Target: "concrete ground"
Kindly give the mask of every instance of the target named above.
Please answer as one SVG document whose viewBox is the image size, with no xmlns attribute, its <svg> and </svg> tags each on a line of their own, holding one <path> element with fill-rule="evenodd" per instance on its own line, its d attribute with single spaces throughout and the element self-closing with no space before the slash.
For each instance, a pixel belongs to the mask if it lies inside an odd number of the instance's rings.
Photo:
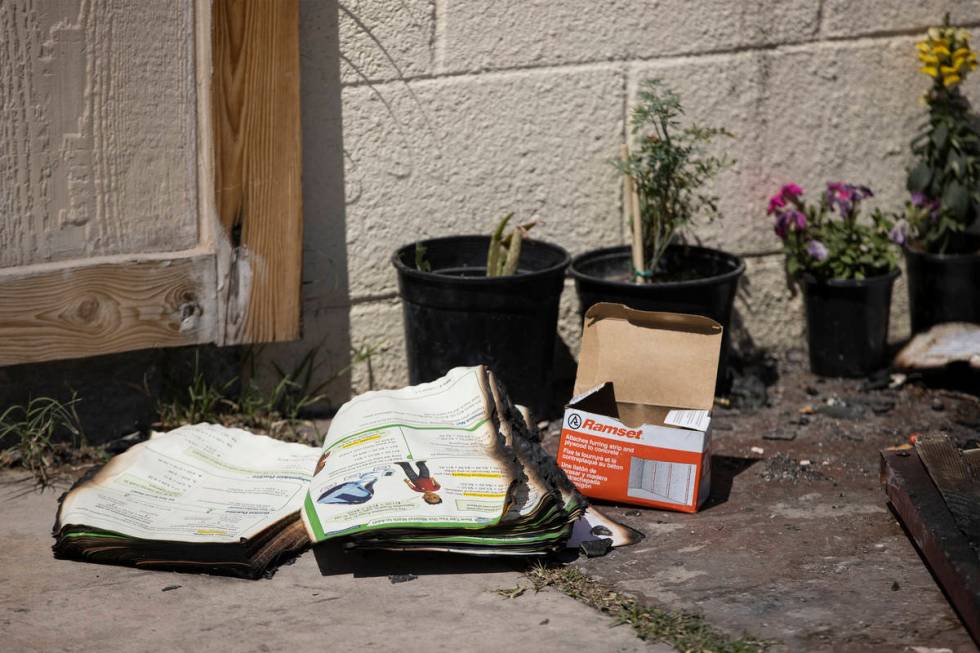
<svg viewBox="0 0 980 653">
<path fill-rule="evenodd" d="M 630 626 L 615 626 L 610 618 L 555 591 L 527 592 L 513 599 L 502 598 L 495 590 L 514 587 L 523 577 L 514 568 L 493 563 L 459 564 L 458 560 L 443 560 L 440 566 L 412 564 L 411 569 L 371 569 L 355 574 L 322 575 L 314 554 L 308 551 L 269 580 L 251 581 L 205 575 L 170 573 L 58 560 L 51 557 L 51 530 L 59 491 L 34 492 L 24 477 L 5 472 L 0 478 L 0 650 L 11 653 L 26 651 L 98 651 L 102 653 L 150 651 L 211 651 L 262 652 L 415 650 L 424 651 L 566 651 L 575 649 L 627 653 L 646 651 L 669 653 L 670 647 L 648 645 L 636 638 Z M 388 574 L 407 570 L 419 576 L 409 582 L 392 583 Z"/>
<path fill-rule="evenodd" d="M 977 650 L 885 501 L 879 482 L 878 450 L 907 441 L 910 432 L 945 430 L 962 446 L 977 446 L 980 404 L 974 396 L 910 383 L 895 389 L 866 390 L 860 381 L 824 381 L 807 374 L 798 358 L 781 365 L 781 379 L 769 389 L 770 405 L 756 410 L 717 408 L 714 419 L 713 489 L 709 504 L 696 515 L 606 505 L 607 512 L 647 534 L 641 544 L 572 563 L 604 586 L 632 596 L 650 606 L 701 612 L 711 626 L 735 636 L 745 633 L 772 641 L 774 651 L 903 651 L 911 653 L 968 652 Z M 57 492 L 37 493 L 22 475 L 0 474 L 0 651 L 201 649 L 247 651 L 420 648 L 451 651 L 510 650 L 668 651 L 639 641 L 628 626 L 615 626 L 610 618 L 552 589 L 505 599 L 494 590 L 526 585 L 518 564 L 454 558 L 407 559 L 394 556 L 370 566 L 324 576 L 310 551 L 268 580 L 254 581 L 150 571 L 55 560 L 50 551 Z M 419 575 L 415 580 L 394 584 L 388 575 L 407 572 Z M 559 424 L 551 424 L 545 443 L 555 448 Z"/>
</svg>

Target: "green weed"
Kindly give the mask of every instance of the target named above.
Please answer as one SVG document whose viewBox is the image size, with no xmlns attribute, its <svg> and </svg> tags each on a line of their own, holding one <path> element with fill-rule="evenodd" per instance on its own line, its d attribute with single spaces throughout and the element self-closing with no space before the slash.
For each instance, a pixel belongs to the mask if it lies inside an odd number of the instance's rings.
<svg viewBox="0 0 980 653">
<path fill-rule="evenodd" d="M 771 643 L 751 637 L 733 638 L 715 630 L 698 614 L 671 611 L 642 605 L 636 599 L 604 587 L 575 567 L 568 566 L 554 567 L 538 564 L 525 573 L 535 591 L 552 587 L 573 598 L 611 616 L 617 624 L 628 624 L 632 626 L 638 637 L 646 641 L 667 643 L 679 651 L 687 653 L 755 653 L 767 650 Z M 520 594 L 508 589 L 504 596 Z"/>
<path fill-rule="evenodd" d="M 8 443 L 0 454 L 0 461 L 8 465 L 18 464 L 30 471 L 39 485 L 45 488 L 51 484 L 56 467 L 70 458 L 70 452 L 85 444 L 85 438 L 76 409 L 77 395 L 73 394 L 72 399 L 65 403 L 49 397 L 32 398 L 26 405 L 11 405 L 0 416 L 0 442 Z"/>
<path fill-rule="evenodd" d="M 234 405 L 229 402 L 228 395 L 237 379 L 232 379 L 223 384 L 213 384 L 201 368 L 199 352 L 195 352 L 194 363 L 189 384 L 176 390 L 172 399 L 168 401 L 157 401 L 158 420 L 166 429 L 185 424 L 193 424 L 203 422 L 215 422 Z"/>
<path fill-rule="evenodd" d="M 369 346 L 362 346 L 352 350 L 351 364 L 325 377 L 319 382 L 314 381 L 325 362 L 318 360 L 319 347 L 312 348 L 292 370 L 287 371 L 275 362 L 271 363 L 279 379 L 270 389 L 264 389 L 257 384 L 260 348 L 250 348 L 245 350 L 240 366 L 242 374 L 222 383 L 210 381 L 200 365 L 199 355 L 195 355 L 194 365 L 190 375 L 190 383 L 170 393 L 173 398 L 158 403 L 159 426 L 167 429 L 189 424 L 208 422 L 261 430 L 281 439 L 305 441 L 310 439 L 302 417 L 313 406 L 325 400 L 324 392 L 331 383 L 357 365 L 368 361 L 379 349 Z"/>
</svg>

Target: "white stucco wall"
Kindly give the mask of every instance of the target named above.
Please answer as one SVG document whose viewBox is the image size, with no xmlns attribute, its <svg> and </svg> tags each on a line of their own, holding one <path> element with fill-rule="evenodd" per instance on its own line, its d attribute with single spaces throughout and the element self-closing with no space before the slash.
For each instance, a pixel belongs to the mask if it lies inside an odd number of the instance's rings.
<svg viewBox="0 0 980 653">
<path fill-rule="evenodd" d="M 916 69 L 913 44 L 925 27 L 950 10 L 957 21 L 980 26 L 980 0 L 784 0 L 561 0 L 343 0 L 338 7 L 346 195 L 346 251 L 351 342 L 387 347 L 371 366 L 376 386 L 395 386 L 406 382 L 401 315 L 389 255 L 397 246 L 421 237 L 486 231 L 505 210 L 544 220 L 535 236 L 557 242 L 574 254 L 599 246 L 624 242 L 619 179 L 607 161 L 617 153 L 639 80 L 661 76 L 680 94 L 691 118 L 727 127 L 739 137 L 727 147 L 739 163 L 716 181 L 725 220 L 698 229 L 704 243 L 748 256 L 747 282 L 736 306 L 758 344 L 781 348 L 800 345 L 803 334 L 801 306 L 785 289 L 777 243 L 765 213 L 765 199 L 782 183 L 792 180 L 813 191 L 832 179 L 868 184 L 879 193 L 872 206 L 898 207 L 904 198 L 904 169 L 909 159 L 908 142 L 924 110 L 918 100 L 929 83 Z M 578 329 L 574 288 L 568 283 L 563 300 L 562 336 L 576 351 Z M 906 289 L 900 282 L 893 307 L 893 336 L 907 332 Z M 353 374 L 355 392 L 368 387 L 363 366 Z M 979 98 L 980 74 L 968 81 L 971 97 Z"/>
</svg>

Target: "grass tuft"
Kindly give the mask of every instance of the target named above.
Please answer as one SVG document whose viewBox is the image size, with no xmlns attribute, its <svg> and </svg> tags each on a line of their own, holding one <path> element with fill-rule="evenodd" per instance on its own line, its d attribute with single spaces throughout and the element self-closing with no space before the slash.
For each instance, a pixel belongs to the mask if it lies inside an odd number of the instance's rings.
<svg viewBox="0 0 980 653">
<path fill-rule="evenodd" d="M 76 409 L 79 400 L 75 394 L 67 403 L 48 397 L 33 398 L 25 405 L 10 405 L 0 416 L 0 443 L 4 443 L 0 455 L 0 466 L 20 466 L 30 471 L 40 487 L 51 486 L 55 476 L 54 470 L 67 462 L 75 462 L 87 458 L 102 458 L 99 454 L 85 446 L 81 456 L 77 448 L 85 445 L 86 441 Z"/>
<path fill-rule="evenodd" d="M 159 426 L 168 430 L 182 425 L 208 422 L 259 430 L 279 439 L 304 442 L 319 445 L 320 435 L 311 424 L 303 420 L 304 414 L 314 405 L 323 401 L 326 387 L 354 366 L 371 360 L 378 350 L 369 346 L 362 346 L 353 350 L 350 365 L 328 376 L 317 384 L 314 380 L 323 363 L 317 360 L 318 348 L 311 349 L 292 370 L 286 371 L 276 363 L 272 363 L 279 379 L 271 389 L 261 389 L 255 381 L 258 349 L 248 349 L 240 367 L 246 372 L 223 383 L 211 382 L 201 366 L 199 356 L 196 352 L 189 383 L 170 392 L 171 399 L 158 402 L 157 407 Z"/>
<path fill-rule="evenodd" d="M 229 393 L 238 380 L 234 378 L 223 384 L 212 383 L 201 368 L 199 352 L 195 352 L 194 362 L 190 377 L 190 382 L 187 386 L 176 389 L 170 401 L 158 401 L 157 408 L 159 423 L 166 428 L 172 428 L 181 425 L 216 421 L 219 416 L 227 413 L 233 404 L 228 400 Z"/>
<path fill-rule="evenodd" d="M 671 611 L 642 605 L 636 599 L 604 587 L 575 567 L 567 566 L 555 567 L 538 564 L 525 573 L 535 591 L 552 587 L 573 598 L 611 616 L 617 624 L 630 624 L 639 638 L 646 641 L 665 643 L 685 653 L 754 653 L 767 650 L 771 643 L 751 637 L 733 638 L 710 627 L 701 615 L 689 612 Z M 509 596 L 514 590 L 508 590 L 501 596 Z"/>
</svg>

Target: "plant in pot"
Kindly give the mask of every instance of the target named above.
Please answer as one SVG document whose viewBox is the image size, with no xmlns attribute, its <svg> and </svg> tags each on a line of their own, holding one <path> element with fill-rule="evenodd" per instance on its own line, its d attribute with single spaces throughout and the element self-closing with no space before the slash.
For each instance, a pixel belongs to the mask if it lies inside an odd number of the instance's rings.
<svg viewBox="0 0 980 653">
<path fill-rule="evenodd" d="M 947 14 L 944 26 L 930 28 L 925 39 L 917 44 L 918 56 L 923 65 L 920 70 L 933 79 L 924 99 L 928 107 L 928 119 L 911 144 L 915 160 L 908 173 L 907 186 L 912 195 L 906 204 L 901 227 L 908 232 L 905 247 L 912 330 L 918 333 L 938 323 L 953 321 L 980 322 L 980 120 L 961 91 L 962 84 L 977 65 L 977 54 L 970 48 L 968 32 L 950 25 Z"/>
<path fill-rule="evenodd" d="M 526 238 L 533 223 L 518 225 L 506 233 L 511 214 L 500 221 L 492 235 L 451 236 L 424 240 L 399 248 L 391 259 L 397 271 L 402 302 L 409 376 L 411 384 L 435 380 L 455 366 L 488 364 L 504 382 L 515 401 L 529 406 L 540 415 L 548 415 L 551 408 L 551 375 L 560 297 L 570 256 L 558 245 Z"/>
<path fill-rule="evenodd" d="M 786 271 L 791 284 L 803 287 L 811 371 L 819 375 L 847 377 L 866 376 L 886 364 L 889 315 L 893 285 L 899 274 L 896 242 L 900 231 L 889 217 L 880 211 L 874 211 L 868 221 L 859 221 L 861 201 L 872 196 L 870 188 L 842 183 L 829 183 L 816 204 L 807 204 L 802 189 L 795 184 L 787 184 L 769 200 L 768 214 L 774 217 L 774 231 L 783 243 Z"/>
<path fill-rule="evenodd" d="M 689 313 L 710 317 L 726 327 L 720 358 L 717 390 L 723 392 L 728 386 L 727 361 L 731 313 L 739 279 L 745 268 L 743 261 L 733 254 L 688 243 L 688 230 L 699 219 L 716 218 L 718 198 L 705 188 L 708 181 L 733 161 L 709 153 L 708 147 L 715 138 L 732 136 L 725 129 L 679 123 L 683 112 L 679 97 L 657 80 L 644 81 L 630 121 L 638 144 L 631 153 L 625 145 L 621 158 L 614 163 L 624 177 L 624 204 L 631 223 L 632 245 L 591 250 L 574 258 L 571 266 L 582 314 L 596 302 L 618 302 L 637 309 Z"/>
</svg>

